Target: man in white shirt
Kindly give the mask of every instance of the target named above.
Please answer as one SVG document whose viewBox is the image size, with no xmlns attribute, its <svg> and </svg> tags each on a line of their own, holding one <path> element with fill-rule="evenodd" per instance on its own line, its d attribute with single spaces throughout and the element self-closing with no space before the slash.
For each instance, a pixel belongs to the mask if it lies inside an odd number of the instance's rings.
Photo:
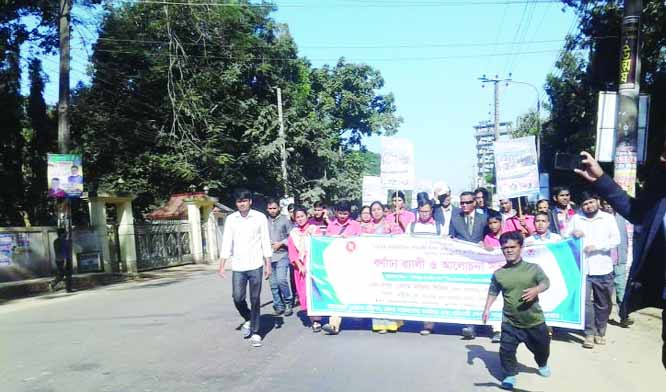
<svg viewBox="0 0 666 392">
<path fill-rule="evenodd" d="M 548 213 L 544 212 L 537 212 L 535 215 L 535 233 L 525 239 L 525 245 L 532 245 L 540 243 L 546 243 L 559 241 L 561 237 L 558 233 L 553 233 L 549 230 L 550 224 L 550 217 Z"/>
<path fill-rule="evenodd" d="M 614 293 L 613 280 L 613 263 L 610 251 L 620 245 L 620 234 L 613 216 L 599 210 L 599 202 L 598 197 L 583 191 L 582 198 L 581 212 L 573 217 L 563 233 L 564 237 L 574 237 L 583 239 L 583 248 L 587 270 L 586 293 L 585 341 L 582 347 L 592 349 L 595 344 L 600 345 L 606 344 L 604 337 L 608 320 L 612 309 L 612 297 Z"/>
<path fill-rule="evenodd" d="M 252 202 L 252 195 L 250 191 L 243 189 L 234 192 L 237 210 L 225 219 L 223 238 L 221 249 L 219 275 L 225 278 L 225 265 L 228 259 L 232 261 L 232 270 L 233 298 L 236 308 L 245 321 L 241 328 L 244 338 L 250 338 L 251 344 L 255 347 L 260 347 L 262 338 L 259 334 L 260 324 L 260 296 L 262 284 L 262 279 L 268 279 L 271 274 L 271 261 L 272 251 L 268 229 L 268 222 L 265 215 L 251 208 Z M 250 291 L 250 308 L 248 309 L 246 298 L 248 283 Z"/>
</svg>

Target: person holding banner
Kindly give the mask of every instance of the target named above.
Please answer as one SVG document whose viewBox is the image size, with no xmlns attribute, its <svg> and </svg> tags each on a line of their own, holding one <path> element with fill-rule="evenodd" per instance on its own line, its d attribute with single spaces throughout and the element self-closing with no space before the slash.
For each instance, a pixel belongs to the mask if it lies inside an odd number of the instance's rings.
<svg viewBox="0 0 666 392">
<path fill-rule="evenodd" d="M 517 213 L 513 206 L 513 202 L 509 199 L 501 199 L 500 203 L 502 211 L 503 225 L 503 232 L 518 231 L 522 233 L 526 237 L 530 236 L 535 231 L 534 224 L 534 217 L 530 215 L 525 214 L 521 207 Z"/>
<path fill-rule="evenodd" d="M 538 367 L 538 373 L 544 377 L 549 377 L 552 373 L 547 363 L 550 352 L 550 340 L 545 322 L 545 316 L 539 304 L 538 296 L 549 288 L 550 283 L 548 278 L 539 265 L 523 261 L 521 254 L 524 242 L 524 238 L 520 232 L 513 231 L 502 234 L 500 242 L 506 262 L 504 266 L 493 273 L 484 310 L 482 314 L 482 322 L 487 323 L 492 306 L 501 292 L 504 302 L 501 332 L 500 348 L 499 352 L 501 365 L 505 374 L 501 387 L 508 390 L 512 390 L 516 384 L 516 376 L 518 372 L 518 363 L 516 357 L 516 352 L 519 345 L 523 342 L 533 354 Z"/>
<path fill-rule="evenodd" d="M 401 232 L 398 226 L 388 221 L 384 217 L 383 204 L 378 201 L 374 201 L 369 207 L 365 206 L 361 208 L 361 231 L 362 235 L 383 235 L 400 234 Z M 396 332 L 403 324 L 402 320 L 379 319 L 372 319 L 372 330 L 380 334 L 384 334 L 388 332 Z"/>
<path fill-rule="evenodd" d="M 360 215 L 361 220 L 360 225 L 362 234 L 380 235 L 401 234 L 400 227 L 384 218 L 383 204 L 378 201 L 374 201 L 369 207 L 367 206 L 362 207 Z"/>
<path fill-rule="evenodd" d="M 535 216 L 535 232 L 529 237 L 525 238 L 525 245 L 532 245 L 540 243 L 544 243 L 555 242 L 561 240 L 561 236 L 558 234 L 550 231 L 551 223 L 550 218 L 550 214 L 543 212 L 537 212 Z"/>
<path fill-rule="evenodd" d="M 554 215 L 556 219 L 556 224 L 559 231 L 555 231 L 560 234 L 564 232 L 572 218 L 577 214 L 571 203 L 571 193 L 568 187 L 561 186 L 553 188 L 552 195 L 555 203 L 554 210 Z"/>
<path fill-rule="evenodd" d="M 361 228 L 359 222 L 350 219 L 351 211 L 351 206 L 349 202 L 343 201 L 336 204 L 336 216 L 335 220 L 331 221 L 327 227 L 326 234 L 328 236 L 339 236 L 346 237 L 357 236 L 361 234 Z M 338 316 L 329 316 L 329 323 L 325 324 L 322 328 L 328 335 L 335 335 L 339 334 L 342 317 Z"/>
<path fill-rule="evenodd" d="M 436 222 L 438 222 L 443 228 L 442 233 L 447 236 L 450 234 L 450 226 L 452 217 L 460 212 L 459 208 L 452 206 L 451 201 L 451 192 L 447 184 L 441 184 L 434 190 L 435 194 L 435 198 L 439 201 L 439 204 L 435 206 L 433 216 Z"/>
<path fill-rule="evenodd" d="M 613 263 L 610 251 L 620 245 L 620 234 L 613 216 L 599 210 L 599 201 L 597 196 L 587 192 L 583 192 L 581 198 L 581 213 L 574 216 L 569 223 L 566 230 L 562 233 L 564 237 L 582 238 L 587 274 L 585 300 L 586 298 L 585 331 L 584 349 L 592 349 L 595 345 L 606 345 L 605 334 L 609 317 L 612 309 L 612 297 L 614 292 L 613 275 Z"/>
<path fill-rule="evenodd" d="M 310 224 L 307 211 L 304 207 L 298 206 L 294 206 L 294 214 L 295 226 L 290 232 L 288 238 L 288 253 L 289 259 L 294 268 L 294 281 L 296 289 L 300 302 L 301 309 L 307 314 L 306 277 L 310 252 L 310 236 L 322 234 L 317 225 Z M 313 332 L 320 332 L 322 328 L 321 323 L 321 317 L 310 317 L 311 327 Z"/>
<path fill-rule="evenodd" d="M 408 234 L 417 236 L 421 235 L 442 237 L 443 235 L 441 225 L 433 219 L 432 214 L 433 209 L 432 202 L 426 198 L 419 201 L 418 210 L 418 219 L 410 224 L 408 228 Z M 422 330 L 419 332 L 423 337 L 431 334 L 434 327 L 434 322 L 424 322 Z"/>
<path fill-rule="evenodd" d="M 405 208 L 405 196 L 404 192 L 400 191 L 394 191 L 391 198 L 394 210 L 386 219 L 390 222 L 394 223 L 400 227 L 401 233 L 406 233 L 409 224 L 416 220 L 415 216 L 412 212 Z"/>
</svg>

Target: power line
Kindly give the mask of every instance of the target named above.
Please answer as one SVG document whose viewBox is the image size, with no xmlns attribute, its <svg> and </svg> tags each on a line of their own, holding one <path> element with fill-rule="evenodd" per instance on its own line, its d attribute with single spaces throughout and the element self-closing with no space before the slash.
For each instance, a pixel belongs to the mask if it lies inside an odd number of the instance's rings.
<svg viewBox="0 0 666 392">
<path fill-rule="evenodd" d="M 530 0 L 480 1 L 457 1 L 435 2 L 380 2 L 376 1 L 372 3 L 368 2 L 357 2 L 341 4 L 324 4 L 320 3 L 314 4 L 282 3 L 260 4 L 247 4 L 221 3 L 208 1 L 200 2 L 172 1 L 162 0 L 108 0 L 120 3 L 144 4 L 167 5 L 190 6 L 199 6 L 206 7 L 211 6 L 220 7 L 255 8 L 406 8 L 429 7 L 451 7 L 474 6 L 516 5 L 530 3 Z M 553 0 L 535 0 L 534 4 L 540 4 L 559 3 L 559 1 Z"/>
<path fill-rule="evenodd" d="M 358 62 L 369 61 L 385 62 L 414 61 L 430 61 L 454 59 L 477 58 L 491 57 L 510 56 L 517 54 L 522 55 L 528 55 L 548 53 L 553 53 L 562 50 L 561 49 L 552 49 L 528 51 L 518 53 L 510 52 L 505 53 L 483 54 L 463 55 L 441 56 L 407 57 L 366 58 L 344 58 L 350 61 Z M 302 61 L 306 59 L 313 61 L 338 61 L 340 57 L 332 58 L 303 58 L 299 57 L 295 58 L 266 57 L 250 56 L 245 57 L 233 56 L 211 56 L 189 55 L 186 57 L 195 58 L 215 59 L 228 60 L 247 60 L 264 62 L 269 61 Z M 102 49 L 95 49 L 99 52 L 120 53 L 153 56 L 167 56 L 157 53 Z"/>
<path fill-rule="evenodd" d="M 409 44 L 387 45 L 343 45 L 339 46 L 333 45 L 316 45 L 298 46 L 299 48 L 312 49 L 379 49 L 396 48 L 396 49 L 425 48 L 469 47 L 502 46 L 517 44 L 521 42 L 483 42 L 479 43 L 445 43 L 423 44 Z M 169 44 L 169 41 L 131 39 L 98 38 L 99 41 L 137 43 L 144 44 L 165 45 Z M 522 42 L 525 44 L 560 43 L 564 43 L 565 39 L 554 39 L 552 40 L 541 40 Z M 209 46 L 202 43 L 184 43 L 179 43 L 184 46 L 193 46 L 198 47 Z M 215 45 L 215 47 L 233 48 L 238 47 L 237 45 Z M 262 48 L 262 46 L 254 46 L 254 48 Z M 248 48 L 246 45 L 241 48 Z"/>
</svg>

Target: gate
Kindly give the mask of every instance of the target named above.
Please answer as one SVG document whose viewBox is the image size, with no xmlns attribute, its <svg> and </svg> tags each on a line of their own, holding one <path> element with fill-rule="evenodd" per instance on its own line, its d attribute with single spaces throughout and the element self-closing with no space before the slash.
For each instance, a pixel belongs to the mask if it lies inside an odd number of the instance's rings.
<svg viewBox="0 0 666 392">
<path fill-rule="evenodd" d="M 179 221 L 156 221 L 134 226 L 134 230 L 136 242 L 137 260 L 137 267 L 139 271 L 168 267 L 185 264 L 193 263 L 190 245 L 190 226 L 187 222 Z"/>
</svg>

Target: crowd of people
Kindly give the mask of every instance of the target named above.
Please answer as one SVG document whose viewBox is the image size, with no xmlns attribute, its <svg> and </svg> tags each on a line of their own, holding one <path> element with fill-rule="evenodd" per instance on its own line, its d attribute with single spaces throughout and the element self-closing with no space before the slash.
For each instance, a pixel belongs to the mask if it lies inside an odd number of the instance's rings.
<svg viewBox="0 0 666 392">
<path fill-rule="evenodd" d="M 517 345 L 523 341 L 534 353 L 542 375 L 551 374 L 547 367 L 548 347 L 552 330 L 546 326 L 538 301 L 538 293 L 548 288 L 548 280 L 538 266 L 522 261 L 519 250 L 525 245 L 554 241 L 570 237 L 583 238 L 587 274 L 586 315 L 584 349 L 606 344 L 605 335 L 614 297 L 620 305 L 626 279 L 627 248 L 626 221 L 614 211 L 608 203 L 587 192 L 582 194 L 580 208 L 571 202 L 571 191 L 564 186 L 552 190 L 553 200 L 538 200 L 533 211 L 521 200 L 500 199 L 499 210 L 492 209 L 488 191 L 484 187 L 459 194 L 459 206 L 453 206 L 450 189 L 444 189 L 434 195 L 434 201 L 427 192 L 416 194 L 417 209 L 407 209 L 405 194 L 401 191 L 392 192 L 390 206 L 377 201 L 357 209 L 348 202 L 338 202 L 331 208 L 319 201 L 309 210 L 301 206 L 289 205 L 289 215 L 281 214 L 279 202 L 273 198 L 267 201 L 265 214 L 252 209 L 252 194 L 247 189 L 235 192 L 237 211 L 229 216 L 225 222 L 221 253 L 220 274 L 224 277 L 227 260 L 232 260 L 234 304 L 245 321 L 241 328 L 244 337 L 257 347 L 263 343 L 259 330 L 260 295 L 262 278 L 269 279 L 275 316 L 292 316 L 297 305 L 307 318 L 306 280 L 311 236 L 318 235 L 349 237 L 367 235 L 407 235 L 446 237 L 473 243 L 488 250 L 501 249 L 509 265 L 515 263 L 522 266 L 509 271 L 498 270 L 490 283 L 488 303 L 483 321 L 487 322 L 487 311 L 499 292 L 503 293 L 505 307 L 503 323 L 490 326 L 490 336 L 493 343 L 500 343 L 501 362 L 507 375 L 507 386 L 515 385 L 515 354 Z M 320 316 L 309 316 L 311 331 L 336 335 L 340 333 L 342 317 L 331 315 L 325 324 Z M 397 331 L 403 324 L 402 320 L 373 319 L 372 330 L 380 334 Z M 520 287 L 518 294 L 508 288 L 524 280 L 515 277 L 525 275 L 534 281 L 534 287 Z M 465 339 L 475 339 L 477 332 L 475 326 L 469 325 L 462 328 L 461 332 Z M 420 333 L 425 336 L 433 332 L 434 322 L 424 322 Z M 622 315 L 620 325 L 628 328 L 633 321 Z M 246 293 L 249 286 L 250 306 L 246 304 Z M 523 295 L 523 290 L 532 290 L 528 296 Z"/>
</svg>

